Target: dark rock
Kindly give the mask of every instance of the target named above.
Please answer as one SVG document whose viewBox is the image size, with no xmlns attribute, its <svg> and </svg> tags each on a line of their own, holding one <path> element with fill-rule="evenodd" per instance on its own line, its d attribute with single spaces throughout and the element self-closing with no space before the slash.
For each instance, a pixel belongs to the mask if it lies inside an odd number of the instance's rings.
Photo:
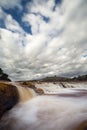
<svg viewBox="0 0 87 130">
<path fill-rule="evenodd" d="M 0 80 L 11 81 L 8 77 L 8 75 L 2 72 L 4 71 L 0 68 Z"/>
<path fill-rule="evenodd" d="M 36 89 L 35 85 L 32 83 L 28 81 L 25 81 L 21 84 L 23 85 L 30 88 L 35 89 Z"/>
<path fill-rule="evenodd" d="M 44 93 L 44 91 L 40 88 L 36 88 L 34 84 L 28 81 L 25 81 L 21 84 L 25 87 L 28 87 L 32 89 L 39 95 L 45 94 Z"/>
<path fill-rule="evenodd" d="M 44 93 L 43 89 L 39 88 L 37 88 L 36 91 L 39 95 L 43 95 Z"/>
<path fill-rule="evenodd" d="M 2 117 L 5 112 L 9 110 L 18 102 L 19 96 L 18 92 L 16 87 L 10 84 L 2 83 L 0 83 L 0 119 Z"/>
</svg>

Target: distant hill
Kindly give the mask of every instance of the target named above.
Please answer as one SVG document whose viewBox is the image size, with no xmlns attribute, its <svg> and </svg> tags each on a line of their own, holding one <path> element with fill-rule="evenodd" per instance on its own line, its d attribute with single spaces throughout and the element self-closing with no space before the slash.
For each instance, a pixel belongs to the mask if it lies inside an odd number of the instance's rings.
<svg viewBox="0 0 87 130">
<path fill-rule="evenodd" d="M 51 77 L 46 77 L 44 78 L 39 80 L 39 81 L 46 82 L 56 82 L 60 81 L 58 82 L 68 81 L 66 82 L 71 81 L 87 81 L 87 75 L 82 75 L 80 76 L 79 74 L 79 76 L 71 78 L 63 77 L 59 77 L 55 76 Z"/>
<path fill-rule="evenodd" d="M 70 77 L 71 78 L 68 77 L 61 77 L 55 76 L 47 77 L 40 79 L 29 80 L 19 81 L 17 82 L 55 82 L 53 83 L 58 82 L 74 82 L 75 81 L 76 82 L 81 81 L 85 82 L 83 81 L 87 81 L 87 75 L 80 75 L 72 78 Z"/>
<path fill-rule="evenodd" d="M 63 81 L 67 81 L 71 79 L 64 77 L 60 77 L 54 76 L 52 77 L 46 77 L 40 80 L 40 81 L 47 82 L 52 82 Z"/>
<path fill-rule="evenodd" d="M 80 75 L 76 77 L 72 78 L 72 80 L 76 80 L 83 81 L 87 81 L 87 74 L 85 75 Z"/>
<path fill-rule="evenodd" d="M 1 68 L 0 69 L 0 80 L 11 81 L 8 77 L 8 75 L 6 73 L 5 74 Z"/>
</svg>

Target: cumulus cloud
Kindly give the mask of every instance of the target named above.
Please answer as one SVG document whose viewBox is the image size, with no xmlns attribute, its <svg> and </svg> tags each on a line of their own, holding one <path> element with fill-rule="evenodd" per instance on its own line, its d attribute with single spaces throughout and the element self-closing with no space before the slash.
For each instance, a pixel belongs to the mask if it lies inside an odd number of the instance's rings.
<svg viewBox="0 0 87 130">
<path fill-rule="evenodd" d="M 0 8 L 0 19 L 2 19 L 5 25 L 5 28 L 2 28 L 1 26 L 0 31 L 0 67 L 4 69 L 4 71 L 7 70 L 7 73 L 14 75 L 14 73 L 18 72 L 17 71 L 15 63 L 18 62 L 16 61 L 21 59 L 21 55 L 23 55 L 23 49 L 22 42 L 24 38 L 23 38 L 25 34 L 25 33 L 16 20 L 13 19 L 11 15 L 7 14 Z"/>
<path fill-rule="evenodd" d="M 17 33 L 18 32 L 22 33 L 23 32 L 24 32 L 22 28 L 20 26 L 18 22 L 14 19 L 13 18 L 10 14 L 6 14 L 2 9 L 1 7 L 0 10 L 0 18 L 4 23 L 7 30 L 13 31 Z"/>
<path fill-rule="evenodd" d="M 59 4 L 55 4 L 55 0 L 47 0 L 49 1 L 43 0 L 44 1 L 38 0 L 32 0 L 31 2 L 27 3 L 26 8 L 27 11 L 23 14 L 22 18 L 22 22 L 32 27 L 31 28 L 32 35 L 25 32 L 24 31 L 20 26 L 17 21 L 13 19 L 11 15 L 4 14 L 6 15 L 5 18 L 4 17 L 6 29 L 0 29 L 1 31 L 1 35 L 0 48 L 5 48 L 0 50 L 1 56 L 1 60 L 2 60 L 1 64 L 3 67 L 10 75 L 13 79 L 18 80 L 30 79 L 41 78 L 47 76 L 55 75 L 64 76 L 73 76 L 79 74 L 86 74 L 87 72 L 87 38 L 86 34 L 87 30 L 86 25 L 87 27 L 87 19 L 86 15 L 87 9 L 87 2 L 82 0 L 73 1 L 65 0 L 61 0 L 63 1 Z M 3 14 L 1 17 L 4 16 Z M 23 44 L 21 44 L 24 43 L 24 47 Z M 2 59 L 3 56 L 3 61 Z"/>
<path fill-rule="evenodd" d="M 22 7 L 20 3 L 21 3 L 21 0 L 0 0 L 0 6 L 4 8 L 5 9 L 7 9 L 17 7 L 20 9 L 22 9 Z"/>
</svg>

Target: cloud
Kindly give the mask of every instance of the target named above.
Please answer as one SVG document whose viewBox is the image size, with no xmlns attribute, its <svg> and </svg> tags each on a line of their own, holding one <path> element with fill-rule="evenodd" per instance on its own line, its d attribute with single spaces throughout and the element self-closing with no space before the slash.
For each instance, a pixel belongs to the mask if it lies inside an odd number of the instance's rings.
<svg viewBox="0 0 87 130">
<path fill-rule="evenodd" d="M 0 0 L 0 6 L 4 8 L 5 9 L 7 9 L 17 7 L 20 9 L 22 8 L 21 3 L 20 5 L 21 1 L 22 0 Z"/>
<path fill-rule="evenodd" d="M 17 60 L 20 60 L 21 59 L 21 55 L 23 55 L 23 49 L 22 42 L 24 38 L 25 33 L 26 34 L 22 28 L 20 26 L 16 20 L 14 20 L 10 14 L 6 14 L 0 7 L 0 19 L 2 19 L 5 25 L 5 28 L 0 28 L 0 67 L 4 69 L 3 70 L 7 72 L 9 75 L 17 72 L 16 66 L 15 62 L 16 64 Z"/>
<path fill-rule="evenodd" d="M 86 33 L 87 31 L 86 25 L 87 27 L 87 16 L 86 18 L 87 6 L 86 1 L 79 0 L 75 1 L 63 0 L 62 3 L 55 5 L 55 1 L 53 0 L 47 0 L 49 1 L 43 0 L 44 1 L 38 0 L 34 0 L 26 4 L 26 13 L 25 11 L 22 17 L 22 23 L 27 24 L 32 27 L 31 28 L 32 35 L 25 32 L 22 29 L 16 20 L 13 19 L 11 15 L 7 15 L 3 18 L 5 22 L 6 29 L 0 29 L 1 30 L 0 35 L 1 33 L 0 49 L 1 47 L 0 56 L 2 61 L 0 63 L 6 72 L 8 72 L 13 79 L 18 80 L 32 79 L 39 78 L 47 76 L 55 75 L 64 76 L 73 76 L 79 74 L 86 74 L 87 72 L 87 39 Z M 3 56 L 3 61 L 2 59 Z"/>
<path fill-rule="evenodd" d="M 21 32 L 19 33 L 23 32 L 23 30 L 20 26 L 18 22 L 14 19 L 13 18 L 10 14 L 6 14 L 0 7 L 0 18 L 3 22 L 5 24 L 5 28 L 8 30 L 13 31 L 17 33 L 17 32 Z M 2 27 L 2 26 L 1 25 L 1 27 Z"/>
<path fill-rule="evenodd" d="M 7 70 L 9 66 L 10 68 L 10 62 L 13 63 L 15 62 L 13 61 L 18 59 L 17 58 L 19 59 L 21 57 L 17 57 L 20 56 L 21 45 L 19 41 L 20 41 L 19 36 L 18 34 L 15 34 L 10 31 L 9 31 L 5 29 L 0 29 L 0 37 L 1 35 L 0 42 L 0 57 L 1 61 L 0 61 L 2 65 L 2 67 L 6 66 L 5 67 L 7 66 Z"/>
</svg>

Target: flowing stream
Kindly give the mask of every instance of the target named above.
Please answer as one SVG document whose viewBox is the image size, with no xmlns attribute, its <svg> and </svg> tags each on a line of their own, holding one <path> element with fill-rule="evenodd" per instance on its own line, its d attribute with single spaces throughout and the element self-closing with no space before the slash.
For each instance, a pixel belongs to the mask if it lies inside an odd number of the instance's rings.
<svg viewBox="0 0 87 130">
<path fill-rule="evenodd" d="M 33 89 L 30 88 L 26 86 L 26 87 L 21 86 L 21 85 L 14 82 L 12 84 L 16 86 L 18 90 L 20 98 L 19 102 L 6 114 L 3 117 L 0 123 L 0 130 L 87 130 L 87 84 L 85 83 L 41 83 L 34 83 L 35 87 L 40 88 L 41 88 L 44 90 L 45 96 L 36 96 Z"/>
<path fill-rule="evenodd" d="M 87 82 L 76 82 L 78 83 L 74 82 L 65 82 L 61 83 L 57 82 L 55 83 L 43 83 L 39 84 L 37 83 L 34 85 L 38 88 L 42 88 L 44 91 L 44 92 L 48 94 L 51 93 L 55 94 L 59 92 L 67 91 L 71 90 L 70 91 L 74 89 L 72 88 L 76 89 L 74 88 L 84 89 L 82 88 L 87 89 Z"/>
</svg>

